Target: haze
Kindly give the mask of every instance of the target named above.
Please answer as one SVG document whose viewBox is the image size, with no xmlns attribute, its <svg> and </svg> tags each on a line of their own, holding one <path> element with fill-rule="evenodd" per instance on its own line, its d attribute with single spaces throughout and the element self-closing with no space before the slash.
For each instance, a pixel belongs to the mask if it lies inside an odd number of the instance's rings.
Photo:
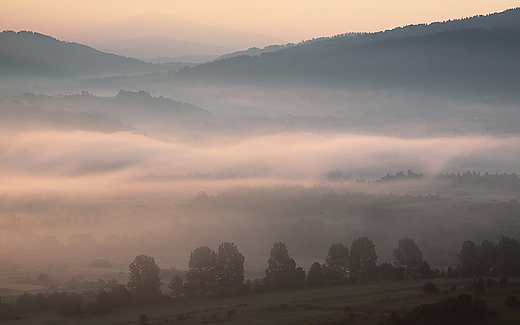
<svg viewBox="0 0 520 325">
<path fill-rule="evenodd" d="M 149 12 L 159 12 L 175 16 L 201 24 L 268 35 L 289 42 L 298 42 L 302 40 L 351 32 L 369 32 L 389 29 L 404 25 L 448 20 L 501 11 L 518 6 L 518 2 L 511 0 L 489 1 L 445 1 L 439 0 L 423 2 L 404 0 L 387 1 L 381 0 L 359 1 L 316 0 L 308 1 L 247 1 L 233 0 L 215 1 L 207 0 L 185 1 L 174 1 L 156 0 L 144 2 L 140 1 L 65 1 L 61 0 L 35 1 L 28 0 L 12 1 L 2 1 L 2 10 L 0 14 L 0 30 L 31 30 L 49 34 L 59 31 L 90 25 L 100 25 Z"/>
<path fill-rule="evenodd" d="M 0 271 L 50 269 L 56 264 L 84 268 L 94 260 L 109 259 L 115 266 L 110 272 L 125 271 L 134 256 L 143 253 L 156 257 L 160 267 L 185 270 L 190 253 L 196 246 L 235 242 L 246 257 L 247 278 L 262 277 L 270 247 L 276 242 L 286 242 L 298 263 L 307 269 L 314 261 L 322 261 L 330 244 L 341 241 L 347 243 L 360 236 L 369 236 L 377 246 L 380 262 L 391 261 L 394 244 L 404 236 L 416 239 L 432 267 L 443 269 L 457 265 L 457 254 L 463 241 L 497 240 L 503 236 L 519 238 L 517 206 L 520 195 L 520 94 L 520 10 L 513 1 L 444 2 L 388 1 L 351 2 L 347 1 L 104 1 L 21 1 L 3 1 L 0 21 L 0 79 Z"/>
</svg>

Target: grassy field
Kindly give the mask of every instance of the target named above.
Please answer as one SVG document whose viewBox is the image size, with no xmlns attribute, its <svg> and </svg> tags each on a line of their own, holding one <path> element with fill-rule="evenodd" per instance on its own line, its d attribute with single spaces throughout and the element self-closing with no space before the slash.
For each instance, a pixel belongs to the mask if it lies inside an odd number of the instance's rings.
<svg viewBox="0 0 520 325">
<path fill-rule="evenodd" d="M 421 303 L 435 302 L 450 295 L 457 295 L 464 292 L 472 294 L 471 290 L 466 287 L 470 281 L 464 280 L 434 280 L 441 293 L 430 295 L 422 293 L 423 279 L 414 281 L 378 283 L 368 284 L 354 284 L 338 287 L 331 287 L 285 292 L 258 294 L 226 299 L 204 299 L 185 302 L 166 303 L 161 305 L 120 309 L 106 315 L 74 317 L 62 317 L 54 313 L 31 315 L 4 323 L 17 325 L 34 324 L 69 324 L 74 325 L 101 324 L 139 324 L 139 315 L 148 314 L 150 324 L 207 324 L 223 322 L 231 324 L 371 324 L 377 324 L 392 311 L 408 311 Z M 498 315 L 479 324 L 520 324 L 520 309 L 505 306 L 505 298 L 509 295 L 520 295 L 520 285 L 510 283 L 507 287 L 498 285 L 487 289 L 486 295 L 482 297 L 486 300 L 490 309 L 499 311 Z M 449 293 L 448 288 L 455 285 L 459 290 Z M 230 318 L 226 313 L 231 310 L 236 310 Z"/>
</svg>

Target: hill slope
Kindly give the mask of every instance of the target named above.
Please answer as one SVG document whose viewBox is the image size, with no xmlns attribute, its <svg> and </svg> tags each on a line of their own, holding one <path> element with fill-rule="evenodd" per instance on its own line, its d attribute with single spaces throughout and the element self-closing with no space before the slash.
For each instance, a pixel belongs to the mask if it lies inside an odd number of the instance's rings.
<svg viewBox="0 0 520 325">
<path fill-rule="evenodd" d="M 26 31 L 15 32 L 11 31 L 2 31 L 0 35 L 0 75 L 56 76 L 108 76 L 112 75 L 146 73 L 161 70 L 174 69 L 173 65 L 156 65 L 137 60 L 99 51 L 84 45 L 61 41 L 47 35 Z"/>
<path fill-rule="evenodd" d="M 180 71 L 177 75 L 183 77 L 222 80 L 278 81 L 295 82 L 345 84 L 386 88 L 407 87 L 426 89 L 434 88 L 447 90 L 494 91 L 514 93 L 520 83 L 520 63 L 517 59 L 520 55 L 520 25 L 512 25 L 512 17 L 520 17 L 520 8 L 499 14 L 459 21 L 434 24 L 428 26 L 408 27 L 383 33 L 365 34 L 353 37 L 338 37 L 311 42 L 269 53 L 263 53 L 259 56 L 241 56 L 220 60 Z M 476 28 L 449 29 L 470 26 L 480 26 Z M 406 34 L 415 36 L 398 37 Z M 447 31 L 435 32 L 440 29 Z"/>
</svg>

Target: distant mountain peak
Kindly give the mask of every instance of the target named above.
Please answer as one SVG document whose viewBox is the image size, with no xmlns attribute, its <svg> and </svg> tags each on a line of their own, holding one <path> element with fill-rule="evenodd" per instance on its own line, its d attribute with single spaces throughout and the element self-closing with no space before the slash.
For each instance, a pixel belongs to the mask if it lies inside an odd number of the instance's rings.
<svg viewBox="0 0 520 325">
<path fill-rule="evenodd" d="M 182 55 L 213 54 L 223 54 L 233 51 L 246 49 L 252 47 L 263 47 L 268 45 L 285 43 L 281 40 L 270 36 L 254 33 L 233 30 L 196 23 L 171 15 L 159 12 L 149 12 L 122 19 L 109 24 L 93 26 L 93 25 L 53 33 L 62 39 L 72 40 L 104 50 L 107 48 L 106 44 L 121 42 L 125 40 L 133 40 L 136 49 L 144 46 L 137 40 L 161 37 L 170 39 L 170 43 L 175 40 L 181 48 L 181 42 L 195 44 L 199 47 L 191 46 L 192 53 L 182 53 Z M 146 57 L 153 57 L 154 48 L 159 48 L 160 44 L 149 46 L 150 52 Z M 214 50 L 204 52 L 204 46 Z M 167 53 L 161 52 L 160 56 L 168 56 Z M 216 53 L 214 49 L 220 49 L 220 53 Z M 179 54 L 171 53 L 171 57 Z"/>
</svg>

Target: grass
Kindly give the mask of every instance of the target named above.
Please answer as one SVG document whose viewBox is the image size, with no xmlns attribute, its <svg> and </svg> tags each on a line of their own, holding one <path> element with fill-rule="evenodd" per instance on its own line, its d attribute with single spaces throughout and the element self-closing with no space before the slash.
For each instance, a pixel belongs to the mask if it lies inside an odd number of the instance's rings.
<svg viewBox="0 0 520 325">
<path fill-rule="evenodd" d="M 138 324 L 139 315 L 146 314 L 150 317 L 150 324 L 210 324 L 224 322 L 228 324 L 288 324 L 356 324 L 377 324 L 392 311 L 409 311 L 418 304 L 435 302 L 450 295 L 457 295 L 463 292 L 472 294 L 471 289 L 464 289 L 470 281 L 464 280 L 433 280 L 441 293 L 432 295 L 421 293 L 425 280 L 363 284 L 352 284 L 338 287 L 316 288 L 287 292 L 265 293 L 225 299 L 204 299 L 148 306 L 134 307 L 116 310 L 110 314 L 78 317 L 62 317 L 54 313 L 39 314 L 4 323 L 20 325 L 33 324 L 62 324 L 79 325 L 108 324 L 115 325 Z M 520 309 L 505 306 L 505 297 L 511 294 L 520 295 L 520 286 L 511 284 L 507 287 L 497 286 L 489 290 L 485 298 L 490 308 L 499 312 L 491 324 L 511 324 L 511 321 L 520 317 Z M 459 289 L 455 292 L 448 292 L 447 288 L 455 284 Z M 227 311 L 235 309 L 235 314 L 228 318 Z"/>
</svg>

